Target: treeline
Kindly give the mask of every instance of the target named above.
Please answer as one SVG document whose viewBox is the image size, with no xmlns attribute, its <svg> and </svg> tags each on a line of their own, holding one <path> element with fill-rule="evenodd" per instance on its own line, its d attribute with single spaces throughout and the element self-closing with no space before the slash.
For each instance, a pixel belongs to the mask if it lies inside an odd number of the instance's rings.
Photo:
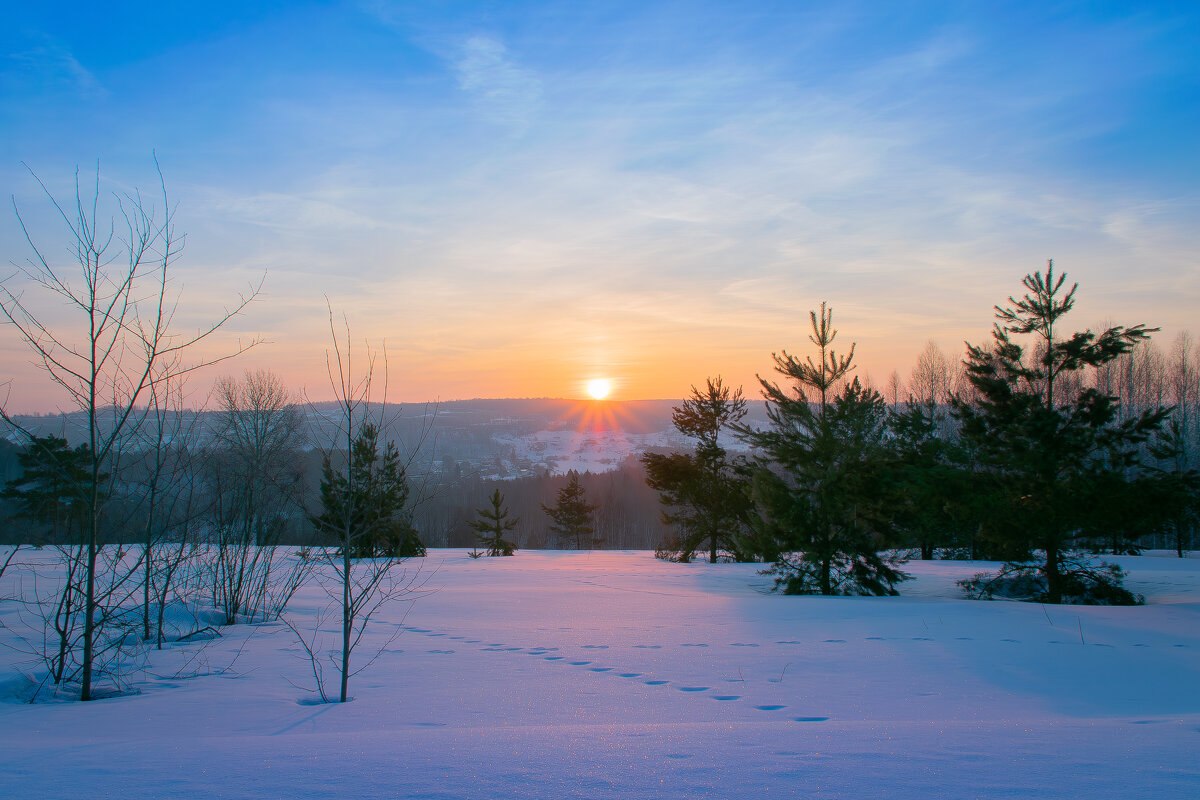
<svg viewBox="0 0 1200 800">
<path fill-rule="evenodd" d="M 997 321 L 989 345 L 970 345 L 960 368 L 931 346 L 923 353 L 905 391 L 898 374 L 889 383 L 891 398 L 853 376 L 853 343 L 842 355 L 835 351 L 831 309 L 812 311 L 811 356 L 774 355 L 783 384 L 760 378 L 770 423 L 754 429 L 742 423 L 747 401 L 716 379 L 675 409 L 675 427 L 697 442 L 693 452 L 643 457 L 651 484 L 659 491 L 677 538 L 663 556 L 686 561 L 704 550 L 709 558 L 769 560 L 780 588 L 793 593 L 896 594 L 907 552 L 1005 561 L 1003 569 L 962 583 L 973 597 L 1003 596 L 1048 602 L 1135 603 L 1141 600 L 1122 587 L 1119 567 L 1089 558 L 1091 553 L 1136 553 L 1145 543 L 1169 541 L 1180 556 L 1193 545 L 1200 484 L 1197 469 L 1197 359 L 1189 337 L 1181 335 L 1166 358 L 1149 343 L 1154 330 L 1141 325 L 1066 333 L 1060 321 L 1074 305 L 1075 290 L 1050 266 L 1025 277 L 1025 294 L 995 308 Z M 730 455 L 720 444 L 720 431 L 730 431 L 754 448 L 749 456 Z"/>
</svg>

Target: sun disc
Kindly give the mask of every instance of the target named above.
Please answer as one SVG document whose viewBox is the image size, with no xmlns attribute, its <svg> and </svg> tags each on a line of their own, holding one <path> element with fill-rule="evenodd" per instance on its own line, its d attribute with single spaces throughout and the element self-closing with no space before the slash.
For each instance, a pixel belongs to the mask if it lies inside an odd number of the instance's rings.
<svg viewBox="0 0 1200 800">
<path fill-rule="evenodd" d="M 612 388 L 612 382 L 607 379 L 594 379 L 587 382 L 586 389 L 588 395 L 594 399 L 598 400 L 606 398 L 611 392 Z"/>
</svg>

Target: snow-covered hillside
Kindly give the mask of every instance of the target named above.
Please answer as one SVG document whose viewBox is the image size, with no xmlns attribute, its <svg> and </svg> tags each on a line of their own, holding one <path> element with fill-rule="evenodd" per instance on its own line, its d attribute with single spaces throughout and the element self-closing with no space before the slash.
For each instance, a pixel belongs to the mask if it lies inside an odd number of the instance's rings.
<svg viewBox="0 0 1200 800">
<path fill-rule="evenodd" d="M 307 663 L 288 628 L 278 625 L 227 629 L 221 640 L 152 654 L 138 694 L 89 703 L 0 704 L 0 794 L 6 797 L 443 798 L 1080 798 L 1194 798 L 1200 792 L 1200 559 L 1120 558 L 1146 607 L 1060 607 L 962 600 L 952 582 L 986 565 L 957 562 L 914 563 L 900 598 L 787 597 L 764 593 L 769 583 L 750 565 L 667 564 L 640 552 L 520 552 L 515 558 L 471 560 L 461 551 L 433 551 L 419 566 L 435 592 L 393 610 L 372 628 L 373 643 L 402 632 L 382 656 L 353 679 L 349 705 L 311 705 Z M 288 614 L 303 625 L 328 599 L 314 586 L 299 593 Z M 11 645 L 22 615 L 10 599 L 0 606 L 4 642 Z M 23 573 L 5 575 L 0 596 L 12 597 Z M 10 675 L 20 654 L 4 647 L 0 667 Z"/>
</svg>

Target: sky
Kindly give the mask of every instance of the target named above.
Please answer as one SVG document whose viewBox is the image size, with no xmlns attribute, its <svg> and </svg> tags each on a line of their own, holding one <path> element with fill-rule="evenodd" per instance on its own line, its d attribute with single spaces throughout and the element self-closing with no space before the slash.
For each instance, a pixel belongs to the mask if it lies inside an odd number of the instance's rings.
<svg viewBox="0 0 1200 800">
<path fill-rule="evenodd" d="M 679 397 L 716 374 L 756 395 L 756 375 L 772 376 L 772 352 L 808 353 L 808 311 L 829 302 L 843 349 L 855 341 L 858 373 L 882 385 L 895 368 L 905 376 L 929 339 L 955 358 L 991 330 L 992 311 L 1050 258 L 1080 286 L 1073 327 L 1143 323 L 1162 327 L 1160 344 L 1200 324 L 1200 8 L 1193 3 L 427 2 L 209 2 L 22 3 L 7 8 L 0 36 L 0 181 L 14 205 L 0 211 L 0 278 L 69 336 L 83 325 L 15 273 L 31 256 L 14 208 L 42 249 L 69 264 L 68 241 L 35 177 L 58 199 L 73 202 L 75 172 L 106 201 L 139 188 L 161 212 L 156 157 L 185 249 L 171 270 L 180 330 L 194 330 L 262 281 L 259 297 L 196 354 L 209 356 L 260 338 L 250 353 L 193 377 L 193 404 L 201 403 L 212 375 L 266 367 L 312 399 L 327 399 L 330 314 L 360 348 L 386 349 L 390 399 L 408 401 L 486 397 L 583 397 L 587 380 L 609 378 L 619 399 Z M 0 374 L 11 411 L 43 410 L 64 403 L 7 326 L 0 329 Z"/>
</svg>

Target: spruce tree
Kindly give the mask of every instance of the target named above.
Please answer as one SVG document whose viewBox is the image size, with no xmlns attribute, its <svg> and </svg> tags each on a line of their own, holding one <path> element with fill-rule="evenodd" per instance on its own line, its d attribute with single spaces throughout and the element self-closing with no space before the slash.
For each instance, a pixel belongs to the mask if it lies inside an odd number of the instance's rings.
<svg viewBox="0 0 1200 800">
<path fill-rule="evenodd" d="M 572 546 L 579 550 L 600 545 L 600 541 L 594 538 L 594 527 L 592 523 L 592 514 L 598 507 L 587 503 L 585 491 L 580 482 L 578 471 L 570 470 L 567 474 L 568 480 L 566 485 L 558 491 L 556 504 L 552 507 L 541 504 L 542 509 L 551 519 L 551 531 L 554 535 L 559 546 Z"/>
<path fill-rule="evenodd" d="M 469 523 L 469 527 L 476 531 L 481 545 L 486 548 L 488 556 L 512 556 L 517 547 L 516 543 L 508 541 L 504 538 L 507 533 L 515 529 L 520 519 L 508 519 L 509 512 L 504 506 L 504 497 L 497 488 L 488 499 L 492 507 L 478 510 L 479 518 Z"/>
<path fill-rule="evenodd" d="M 1027 294 L 995 308 L 996 319 L 990 347 L 967 345 L 967 377 L 977 396 L 975 402 L 954 401 L 953 411 L 961 423 L 962 438 L 975 455 L 976 486 L 993 497 L 992 508 L 1000 510 L 979 521 L 985 534 L 1010 562 L 997 575 L 981 575 L 963 585 L 978 597 L 1003 594 L 1046 602 L 1135 602 L 1137 598 L 1119 586 L 1120 570 L 1108 565 L 1094 566 L 1074 553 L 1094 533 L 1095 511 L 1117 495 L 1128 498 L 1138 490 L 1130 484 L 1144 480 L 1137 469 L 1139 448 L 1160 426 L 1167 412 L 1162 408 L 1141 409 L 1120 420 L 1118 399 L 1095 388 L 1080 388 L 1076 373 L 1111 362 L 1147 338 L 1153 330 L 1141 325 L 1109 328 L 1097 334 L 1087 330 L 1063 337 L 1057 324 L 1073 307 L 1077 284 L 1065 287 L 1066 275 L 1056 276 L 1051 261 L 1045 272 L 1028 275 L 1022 280 Z"/>
<path fill-rule="evenodd" d="M 776 586 L 791 594 L 896 594 L 894 584 L 908 577 L 897 569 L 898 559 L 880 553 L 892 540 L 893 528 L 885 498 L 891 481 L 891 463 L 886 426 L 887 407 L 881 394 L 847 377 L 852 369 L 854 346 L 842 357 L 832 348 L 837 332 L 832 325 L 832 311 L 823 303 L 820 312 L 810 312 L 813 333 L 809 337 L 819 353 L 802 361 L 787 353 L 775 355 L 776 371 L 794 383 L 791 391 L 760 377 L 771 427 L 760 431 L 739 426 L 740 436 L 760 451 L 752 492 L 761 516 L 764 533 L 775 538 L 778 553 L 772 571 L 777 577 Z"/>
<path fill-rule="evenodd" d="M 739 470 L 741 460 L 729 458 L 719 439 L 721 432 L 739 423 L 746 413 L 746 402 L 740 389 L 732 392 L 719 377 L 708 381 L 704 393 L 693 386 L 690 397 L 673 410 L 672 418 L 676 431 L 697 441 L 694 453 L 644 453 L 641 459 L 647 475 L 647 484 L 658 492 L 665 508 L 662 514 L 663 523 L 677 527 L 679 534 L 672 557 L 686 563 L 706 542 L 710 563 L 715 563 L 722 549 L 741 561 L 745 556 L 741 539 L 751 508 L 747 482 Z"/>
</svg>

